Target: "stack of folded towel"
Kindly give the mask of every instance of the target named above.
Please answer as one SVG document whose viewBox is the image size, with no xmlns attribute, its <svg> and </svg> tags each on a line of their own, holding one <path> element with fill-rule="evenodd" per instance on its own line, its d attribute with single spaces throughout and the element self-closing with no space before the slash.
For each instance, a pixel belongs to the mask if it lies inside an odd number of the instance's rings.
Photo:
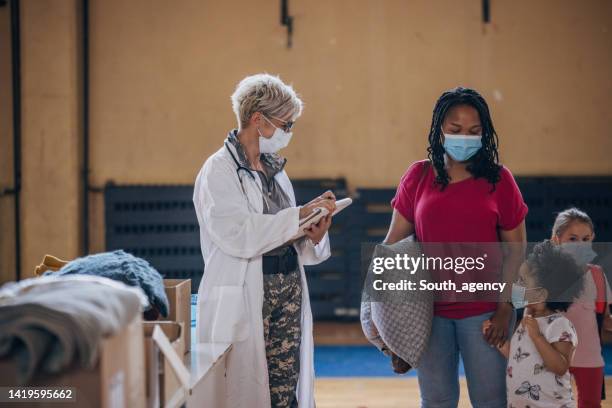
<svg viewBox="0 0 612 408">
<path fill-rule="evenodd" d="M 58 373 L 71 365 L 76 360 L 81 367 L 92 368 L 97 362 L 99 342 L 102 338 L 116 334 L 139 314 L 148 301 L 142 290 L 102 277 L 77 275 L 71 276 L 54 275 L 6 284 L 0 288 L 0 358 L 12 358 L 17 365 L 20 384 L 25 384 L 36 372 Z"/>
</svg>

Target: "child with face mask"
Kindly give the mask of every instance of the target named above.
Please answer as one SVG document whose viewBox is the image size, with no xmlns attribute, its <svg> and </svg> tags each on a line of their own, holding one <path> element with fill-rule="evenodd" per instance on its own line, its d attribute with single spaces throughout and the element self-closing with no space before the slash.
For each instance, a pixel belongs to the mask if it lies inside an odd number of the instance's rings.
<svg viewBox="0 0 612 408">
<path fill-rule="evenodd" d="M 612 300 L 612 295 L 605 274 L 600 266 L 591 264 L 596 255 L 592 248 L 592 242 L 594 238 L 594 227 L 591 218 L 585 213 L 575 208 L 570 208 L 559 213 L 554 223 L 551 241 L 573 257 L 584 273 L 584 289 L 579 299 L 568 309 L 566 316 L 574 325 L 577 331 L 580 342 L 576 350 L 570 371 L 574 378 L 576 385 L 578 397 L 578 408 L 600 407 L 604 384 L 604 361 L 601 353 L 600 328 L 602 324 L 609 327 L 611 322 L 609 312 L 608 305 Z"/>
<path fill-rule="evenodd" d="M 524 316 L 510 340 L 498 349 L 508 360 L 506 379 L 508 407 L 519 408 L 555 407 L 572 408 L 576 407 L 572 392 L 569 370 L 578 339 L 574 326 L 563 314 L 582 290 L 582 272 L 571 256 L 549 241 L 545 241 L 536 245 L 519 270 L 519 281 L 512 287 L 512 302 L 516 308 L 525 308 Z M 488 322 L 484 322 L 483 331 L 487 329 Z"/>
</svg>

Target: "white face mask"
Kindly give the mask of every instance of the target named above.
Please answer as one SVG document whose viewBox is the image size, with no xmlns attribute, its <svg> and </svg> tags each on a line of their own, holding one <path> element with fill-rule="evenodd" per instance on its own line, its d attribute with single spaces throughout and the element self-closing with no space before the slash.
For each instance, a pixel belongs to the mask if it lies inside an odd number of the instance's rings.
<svg viewBox="0 0 612 408">
<path fill-rule="evenodd" d="M 262 115 L 271 125 L 275 127 L 275 130 L 273 134 L 270 138 L 263 137 L 258 127 L 257 129 L 259 134 L 259 143 L 260 153 L 275 153 L 284 148 L 288 145 L 292 137 L 292 132 L 286 132 L 280 128 L 276 127 L 269 119 Z"/>
<path fill-rule="evenodd" d="M 588 242 L 565 242 L 560 245 L 562 250 L 571 255 L 579 266 L 583 266 L 591 262 L 598 254 L 592 249 L 592 243 L 587 241 Z"/>
</svg>

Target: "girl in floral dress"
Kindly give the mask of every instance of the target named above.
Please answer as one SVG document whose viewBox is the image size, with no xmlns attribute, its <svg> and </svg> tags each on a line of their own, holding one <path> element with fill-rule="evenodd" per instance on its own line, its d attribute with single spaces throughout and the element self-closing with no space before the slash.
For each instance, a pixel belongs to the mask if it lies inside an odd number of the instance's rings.
<svg viewBox="0 0 612 408">
<path fill-rule="evenodd" d="M 519 282 L 513 286 L 513 303 L 516 308 L 526 307 L 523 319 L 510 340 L 500 347 L 500 351 L 508 360 L 506 380 L 508 408 L 576 408 L 572 392 L 569 369 L 574 351 L 579 342 L 573 324 L 562 314 L 571 304 L 572 300 L 579 296 L 582 290 L 582 274 L 580 269 L 571 257 L 549 241 L 537 244 L 519 271 Z"/>
</svg>

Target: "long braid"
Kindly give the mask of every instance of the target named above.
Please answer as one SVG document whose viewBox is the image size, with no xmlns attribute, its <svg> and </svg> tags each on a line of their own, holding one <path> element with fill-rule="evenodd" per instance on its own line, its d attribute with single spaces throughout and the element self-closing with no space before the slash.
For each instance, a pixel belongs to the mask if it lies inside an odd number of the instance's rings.
<svg viewBox="0 0 612 408">
<path fill-rule="evenodd" d="M 428 158 L 432 163 L 437 172 L 435 183 L 441 186 L 441 191 L 449 184 L 450 178 L 445 168 L 444 157 L 445 151 L 443 144 L 442 124 L 450 108 L 457 105 L 468 105 L 474 107 L 479 113 L 482 129 L 482 147 L 470 160 L 466 168 L 474 178 L 485 178 L 492 186 L 493 192 L 496 184 L 500 178 L 499 173 L 501 168 L 499 164 L 498 145 L 498 137 L 494 128 L 487 103 L 481 95 L 473 89 L 458 87 L 443 93 L 436 103 L 434 108 L 429 136 Z"/>
</svg>

